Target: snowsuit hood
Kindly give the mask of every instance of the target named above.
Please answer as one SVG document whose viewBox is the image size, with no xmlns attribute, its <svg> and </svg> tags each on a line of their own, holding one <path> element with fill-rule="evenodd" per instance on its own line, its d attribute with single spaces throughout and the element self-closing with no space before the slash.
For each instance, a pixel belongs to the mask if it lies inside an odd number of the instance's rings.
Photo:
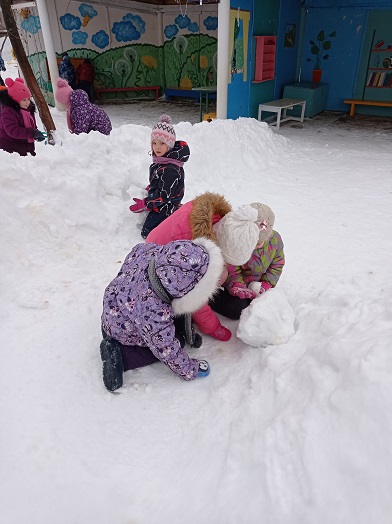
<svg viewBox="0 0 392 524">
<path fill-rule="evenodd" d="M 222 195 L 206 192 L 193 200 L 183 205 L 173 214 L 156 227 L 148 236 L 146 242 L 153 242 L 161 244 L 165 244 L 173 240 L 186 239 L 193 239 L 203 237 L 210 239 L 216 242 L 216 235 L 213 229 L 213 225 L 217 223 L 222 217 L 232 210 L 231 206 Z"/>
</svg>

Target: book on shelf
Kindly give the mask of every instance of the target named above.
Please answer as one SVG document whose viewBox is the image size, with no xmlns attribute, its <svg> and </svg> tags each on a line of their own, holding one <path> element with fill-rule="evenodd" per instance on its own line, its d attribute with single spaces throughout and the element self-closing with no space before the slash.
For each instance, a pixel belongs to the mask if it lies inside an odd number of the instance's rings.
<svg viewBox="0 0 392 524">
<path fill-rule="evenodd" d="M 374 81 L 376 74 L 375 72 L 371 72 L 368 79 L 367 86 L 373 86 Z"/>
<path fill-rule="evenodd" d="M 379 87 L 383 86 L 384 81 L 386 73 L 385 72 L 381 72 L 378 80 L 377 87 Z"/>
</svg>

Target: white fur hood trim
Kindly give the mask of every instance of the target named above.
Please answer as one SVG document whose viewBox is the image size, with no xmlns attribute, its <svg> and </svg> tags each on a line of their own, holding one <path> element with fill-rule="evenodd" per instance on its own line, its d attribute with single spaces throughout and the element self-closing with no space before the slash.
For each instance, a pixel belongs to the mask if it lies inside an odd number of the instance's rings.
<svg viewBox="0 0 392 524">
<path fill-rule="evenodd" d="M 174 299 L 171 304 L 175 315 L 187 314 L 195 312 L 207 303 L 217 289 L 217 284 L 224 268 L 224 263 L 221 251 L 215 243 L 207 238 L 202 237 L 192 240 L 192 242 L 205 248 L 209 255 L 209 262 L 207 271 L 201 280 L 195 286 L 192 290 L 183 297 Z"/>
</svg>

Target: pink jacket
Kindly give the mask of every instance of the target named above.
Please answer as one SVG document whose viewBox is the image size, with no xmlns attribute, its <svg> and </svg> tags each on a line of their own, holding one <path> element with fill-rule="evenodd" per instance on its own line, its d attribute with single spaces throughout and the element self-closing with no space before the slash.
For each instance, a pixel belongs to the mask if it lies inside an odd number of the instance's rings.
<svg viewBox="0 0 392 524">
<path fill-rule="evenodd" d="M 183 205 L 151 231 L 147 237 L 146 242 L 152 242 L 158 244 L 164 245 L 171 241 L 178 240 L 191 240 L 204 236 L 216 242 L 216 238 L 212 226 L 220 220 L 227 212 L 231 211 L 231 205 L 220 195 L 209 193 L 206 193 Z M 191 316 L 201 332 L 208 334 L 215 330 L 220 324 L 218 317 L 207 304 Z"/>
</svg>

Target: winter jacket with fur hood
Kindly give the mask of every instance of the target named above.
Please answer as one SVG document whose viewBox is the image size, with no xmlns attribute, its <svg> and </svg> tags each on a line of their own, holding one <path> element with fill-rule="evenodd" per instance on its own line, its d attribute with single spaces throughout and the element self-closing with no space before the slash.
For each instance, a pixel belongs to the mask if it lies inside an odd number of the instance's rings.
<svg viewBox="0 0 392 524">
<path fill-rule="evenodd" d="M 188 239 L 192 240 L 201 237 L 206 237 L 216 242 L 216 236 L 213 230 L 213 225 L 217 223 L 225 215 L 232 210 L 231 206 L 222 195 L 207 192 L 195 198 L 194 200 L 183 205 L 169 217 L 156 227 L 147 237 L 146 242 L 152 242 L 162 244 L 166 244 L 172 240 Z M 217 316 L 207 304 L 191 316 L 201 332 L 208 334 L 216 330 L 220 324 L 220 322 Z"/>
<path fill-rule="evenodd" d="M 189 357 L 175 335 L 174 317 L 195 311 L 208 301 L 216 290 L 218 280 L 224 265 L 220 249 L 208 239 L 200 238 L 193 242 L 185 241 L 171 242 L 164 246 L 151 243 L 137 244 L 128 255 L 118 275 L 105 290 L 103 302 L 102 327 L 106 334 L 127 346 L 148 347 L 156 357 L 183 379 L 190 380 L 196 378 L 198 371 L 198 361 Z M 148 268 L 152 257 L 155 262 L 155 272 L 160 283 L 172 299 L 170 303 L 165 302 L 156 292 L 150 281 Z"/>
<path fill-rule="evenodd" d="M 232 210 L 231 206 L 221 195 L 207 192 L 192 200 L 183 205 L 173 214 L 156 227 L 147 237 L 146 241 L 165 244 L 173 240 L 188 239 L 193 239 L 203 237 L 216 241 L 216 236 L 213 230 L 213 225 L 217 223 L 222 217 Z"/>
<path fill-rule="evenodd" d="M 34 122 L 34 127 L 28 128 L 25 127 L 20 105 L 8 96 L 3 97 L 3 104 L 0 110 L 0 148 L 10 153 L 15 152 L 24 157 L 29 153 L 35 157 L 35 145 L 34 141 L 27 141 L 34 138 L 34 130 L 36 126 L 34 114 L 35 112 L 35 105 L 31 103 L 29 110 Z"/>
</svg>

